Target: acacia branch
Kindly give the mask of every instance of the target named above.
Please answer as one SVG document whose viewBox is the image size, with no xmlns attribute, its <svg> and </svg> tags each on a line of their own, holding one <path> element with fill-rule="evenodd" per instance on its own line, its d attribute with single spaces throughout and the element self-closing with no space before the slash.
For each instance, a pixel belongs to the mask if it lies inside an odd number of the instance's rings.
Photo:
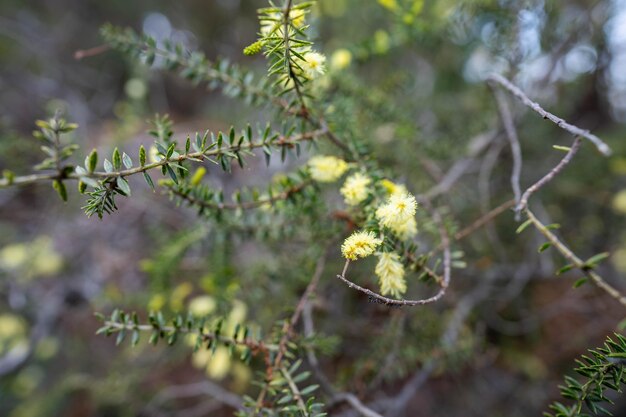
<svg viewBox="0 0 626 417">
<path fill-rule="evenodd" d="M 276 202 L 286 200 L 299 193 L 305 188 L 314 182 L 309 180 L 288 188 L 282 192 L 271 197 L 263 198 L 253 201 L 238 203 L 217 203 L 194 197 L 190 192 L 185 192 L 175 188 L 169 184 L 168 187 L 171 193 L 193 205 L 194 205 L 204 208 L 222 210 L 248 210 L 260 207 L 267 204 L 272 205 Z"/>
<path fill-rule="evenodd" d="M 326 133 L 326 130 L 321 129 L 301 133 L 289 137 L 283 136 L 273 142 L 266 141 L 251 143 L 244 145 L 238 145 L 223 147 L 219 149 L 200 151 L 183 154 L 173 158 L 164 158 L 159 161 L 137 167 L 119 171 L 111 172 L 97 171 L 90 173 L 80 175 L 74 172 L 66 173 L 60 172 L 28 175 L 11 178 L 0 179 L 0 188 L 6 188 L 13 185 L 28 185 L 36 182 L 54 180 L 78 180 L 83 177 L 93 178 L 99 180 L 111 180 L 120 177 L 126 177 L 155 169 L 171 163 L 178 164 L 187 160 L 193 160 L 197 161 L 210 160 L 210 157 L 217 157 L 222 156 L 228 153 L 257 149 L 267 145 L 283 147 L 291 147 L 302 141 L 312 140 Z"/>
</svg>

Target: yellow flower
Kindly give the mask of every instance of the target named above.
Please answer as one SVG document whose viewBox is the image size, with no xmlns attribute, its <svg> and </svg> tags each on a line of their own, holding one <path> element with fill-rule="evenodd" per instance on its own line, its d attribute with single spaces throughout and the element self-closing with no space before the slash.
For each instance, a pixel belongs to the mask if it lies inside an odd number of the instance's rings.
<svg viewBox="0 0 626 417">
<path fill-rule="evenodd" d="M 351 65 L 352 59 L 352 54 L 349 50 L 345 49 L 337 49 L 332 55 L 330 60 L 331 64 L 330 65 L 332 69 L 337 71 L 342 70 L 346 68 Z"/>
<path fill-rule="evenodd" d="M 379 259 L 375 268 L 375 272 L 379 279 L 382 295 L 391 295 L 397 298 L 400 298 L 402 294 L 406 292 L 407 286 L 404 278 L 405 272 L 404 268 L 400 260 L 400 256 L 395 253 L 381 253 L 378 255 Z"/>
<path fill-rule="evenodd" d="M 408 190 L 406 188 L 403 184 L 397 184 L 387 179 L 384 179 L 380 181 L 380 185 L 382 185 L 385 189 L 389 195 L 400 194 L 408 194 Z"/>
<path fill-rule="evenodd" d="M 304 62 L 300 65 L 304 71 L 305 76 L 310 79 L 314 79 L 321 75 L 325 74 L 325 66 L 326 58 L 324 55 L 314 51 L 308 51 L 303 54 Z"/>
<path fill-rule="evenodd" d="M 417 207 L 417 203 L 415 197 L 409 193 L 397 193 L 391 195 L 386 204 L 379 207 L 376 212 L 376 216 L 379 220 L 379 224 L 384 227 L 387 227 L 392 229 L 401 227 L 405 223 L 415 216 Z"/>
<path fill-rule="evenodd" d="M 390 225 L 390 228 L 394 234 L 398 236 L 401 240 L 405 240 L 410 239 L 416 236 L 417 232 L 417 225 L 415 217 L 410 217 L 406 222 L 402 223 L 394 223 Z"/>
<path fill-rule="evenodd" d="M 372 254 L 375 250 L 382 242 L 382 240 L 377 238 L 373 232 L 360 231 L 354 233 L 345 240 L 341 248 L 343 256 L 347 259 L 351 260 L 355 260 L 366 257 Z"/>
<path fill-rule="evenodd" d="M 343 187 L 339 190 L 344 197 L 346 204 L 352 206 L 357 205 L 368 197 L 368 187 L 371 182 L 370 178 L 362 174 L 357 172 L 347 178 Z"/>
<path fill-rule="evenodd" d="M 343 175 L 348 168 L 348 164 L 341 159 L 331 156 L 315 156 L 309 160 L 308 164 L 310 173 L 313 179 L 319 182 L 333 182 Z"/>
</svg>

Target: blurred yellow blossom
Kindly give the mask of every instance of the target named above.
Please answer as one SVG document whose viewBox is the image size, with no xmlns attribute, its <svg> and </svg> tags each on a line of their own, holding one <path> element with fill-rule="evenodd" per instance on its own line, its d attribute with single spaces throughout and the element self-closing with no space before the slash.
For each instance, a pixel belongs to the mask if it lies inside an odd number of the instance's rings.
<svg viewBox="0 0 626 417">
<path fill-rule="evenodd" d="M 337 71 L 342 70 L 350 66 L 352 61 L 352 54 L 349 50 L 341 48 L 337 50 L 333 53 L 331 57 L 330 64 L 331 69 Z"/>
<path fill-rule="evenodd" d="M 340 178 L 345 173 L 348 168 L 348 164 L 343 160 L 333 156 L 313 156 L 308 162 L 309 170 L 313 179 L 319 182 L 333 182 Z"/>
<path fill-rule="evenodd" d="M 352 206 L 358 205 L 361 202 L 367 198 L 368 192 L 368 187 L 371 182 L 371 179 L 362 173 L 357 172 L 348 177 L 340 191 L 344 198 L 346 204 Z"/>
</svg>

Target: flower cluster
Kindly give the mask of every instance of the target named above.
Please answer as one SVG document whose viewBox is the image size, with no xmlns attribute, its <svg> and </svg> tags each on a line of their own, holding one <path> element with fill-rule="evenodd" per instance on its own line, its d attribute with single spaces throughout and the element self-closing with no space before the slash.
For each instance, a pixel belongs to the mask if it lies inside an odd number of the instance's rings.
<svg viewBox="0 0 626 417">
<path fill-rule="evenodd" d="M 403 240 L 413 237 L 417 232 L 417 227 L 415 217 L 417 207 L 417 203 L 414 196 L 407 192 L 398 192 L 391 195 L 387 202 L 376 210 L 376 216 L 381 227 L 386 227 Z"/>
<path fill-rule="evenodd" d="M 374 186 L 374 178 L 360 170 L 348 176 L 340 190 L 346 204 L 357 212 L 361 211 L 366 217 L 366 224 L 378 223 L 381 232 L 364 230 L 355 232 L 345 240 L 341 248 L 343 255 L 349 262 L 375 254 L 379 258 L 374 271 L 379 278 L 380 290 L 383 295 L 389 295 L 399 298 L 406 292 L 405 269 L 400 255 L 386 248 L 377 253 L 377 249 L 383 242 L 386 233 L 402 241 L 409 240 L 417 234 L 417 224 L 416 220 L 417 204 L 416 198 L 401 184 L 397 184 L 387 179 L 378 180 Z M 357 165 L 348 163 L 334 156 L 315 156 L 309 160 L 308 167 L 312 178 L 319 182 L 335 182 L 347 171 Z M 391 244 L 395 240 L 390 239 Z"/>
<path fill-rule="evenodd" d="M 373 232 L 365 231 L 359 231 L 354 233 L 345 240 L 341 248 L 343 256 L 349 260 L 355 260 L 369 256 L 374 253 L 376 249 L 382 242 Z"/>
</svg>

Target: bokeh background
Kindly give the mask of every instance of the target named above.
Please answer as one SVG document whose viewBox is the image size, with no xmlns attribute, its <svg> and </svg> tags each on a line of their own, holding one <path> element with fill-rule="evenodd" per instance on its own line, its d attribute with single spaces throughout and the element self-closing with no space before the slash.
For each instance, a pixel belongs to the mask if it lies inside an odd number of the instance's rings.
<svg viewBox="0 0 626 417">
<path fill-rule="evenodd" d="M 510 197 L 511 155 L 499 125 L 494 99 L 483 78 L 491 70 L 507 75 L 544 107 L 607 140 L 615 155 L 605 159 L 587 143 L 572 165 L 534 201 L 534 209 L 545 219 L 562 224 L 560 235 L 584 258 L 608 250 L 612 254 L 599 271 L 618 288 L 626 289 L 626 1 L 472 0 L 319 0 L 311 24 L 318 48 L 328 56 L 329 82 L 319 94 L 333 101 L 334 117 L 371 146 L 374 155 L 417 193 L 431 189 L 454 164 L 463 163 L 463 175 L 436 200 L 461 227 Z M 261 245 L 252 238 L 235 238 L 138 182 L 132 199 L 119 200 L 120 212 L 99 221 L 81 214 L 82 199 L 76 194 L 64 205 L 48 185 L 0 190 L 0 414 L 12 417 L 67 416 L 230 416 L 233 410 L 214 397 L 224 397 L 223 388 L 238 394 L 255 391 L 250 382 L 253 370 L 222 352 L 193 354 L 189 346 L 117 348 L 112 340 L 93 334 L 100 324 L 92 313 L 121 307 L 142 313 L 154 308 L 172 312 L 194 309 L 223 315 L 232 323 L 251 319 L 263 329 L 286 315 L 280 308 L 296 301 L 307 279 L 296 271 L 309 260 L 305 249 L 290 241 Z M 573 367 L 573 359 L 619 329 L 625 312 L 619 305 L 589 284 L 573 290 L 576 273 L 554 276 L 564 261 L 554 252 L 536 253 L 542 241 L 532 230 L 518 236 L 512 213 L 508 213 L 454 247 L 457 259 L 451 290 L 444 301 L 431 307 L 392 310 L 366 302 L 332 278 L 342 265 L 337 248 L 322 282 L 315 320 L 323 340 L 322 365 L 336 385 L 372 401 L 397 395 L 433 357 L 441 358 L 410 398 L 403 412 L 406 416 L 538 416 L 557 395 L 562 375 Z M 80 126 L 74 137 L 84 151 L 120 148 L 129 152 L 150 143 L 147 119 L 157 113 L 171 115 L 179 139 L 192 132 L 267 120 L 271 110 L 254 108 L 160 70 L 158 60 L 151 69 L 112 50 L 78 60 L 74 52 L 102 45 L 98 28 L 108 22 L 204 51 L 208 57 L 225 57 L 264 75 L 264 58 L 243 56 L 242 49 L 256 39 L 256 9 L 266 5 L 262 0 L 163 1 L 3 0 L 0 4 L 0 168 L 27 174 L 40 158 L 37 143 L 31 136 L 35 121 L 59 110 Z M 552 145 L 570 145 L 570 136 L 511 101 L 524 156 L 522 186 L 532 184 L 562 156 Z M 209 181 L 228 190 L 246 184 L 260 184 L 304 161 L 295 159 L 265 168 L 261 158 L 231 175 L 209 174 Z M 454 343 L 443 352 L 441 338 L 453 323 L 458 327 Z M 330 408 L 331 416 L 350 412 L 341 403 Z M 625 414 L 624 401 L 618 401 L 616 416 Z M 503 136 L 480 148 L 491 134 Z"/>
</svg>

